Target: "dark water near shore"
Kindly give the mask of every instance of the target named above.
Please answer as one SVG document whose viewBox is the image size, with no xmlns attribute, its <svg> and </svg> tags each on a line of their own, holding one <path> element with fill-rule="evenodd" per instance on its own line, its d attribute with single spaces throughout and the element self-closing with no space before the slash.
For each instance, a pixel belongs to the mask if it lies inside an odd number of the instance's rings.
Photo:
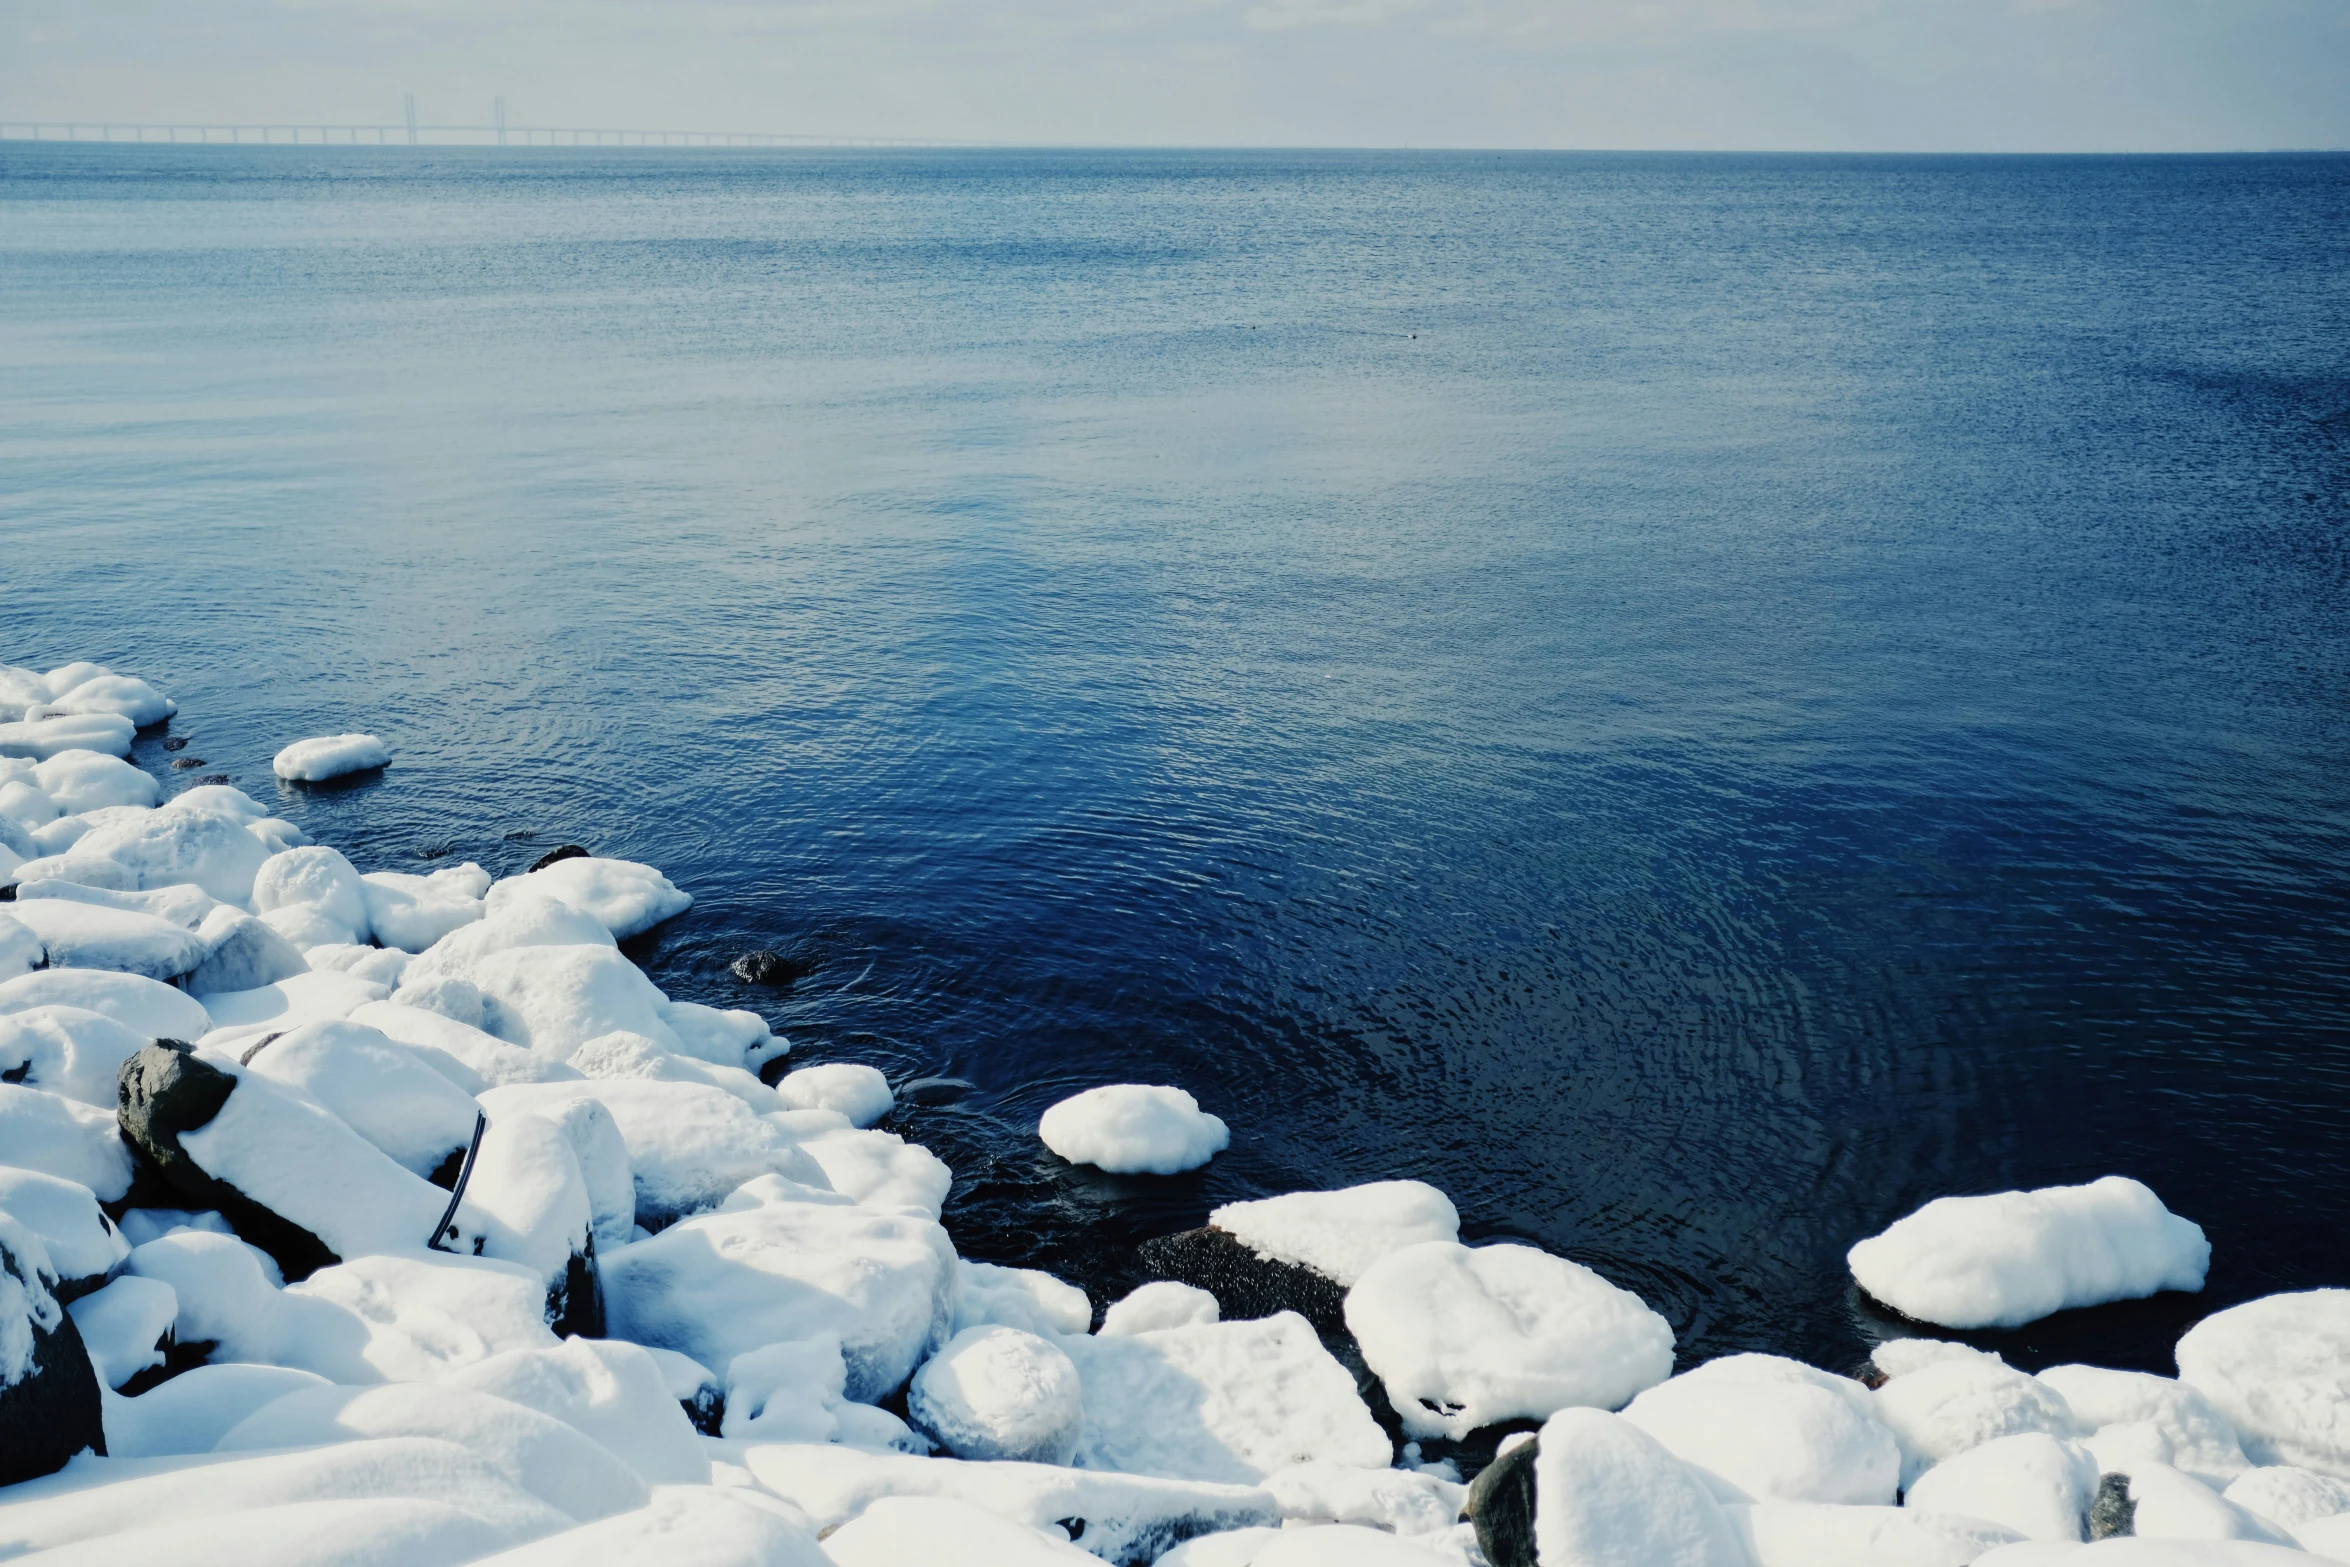
<svg viewBox="0 0 2350 1567">
<path fill-rule="evenodd" d="M 1472 1235 L 1530 1237 L 1633 1286 L 1673 1320 L 1687 1358 L 1759 1347 L 1849 1366 L 1877 1330 L 1850 1298 L 1843 1249 L 1931 1196 L 2134 1173 L 2213 1237 L 2210 1291 L 2056 1319 L 2006 1342 L 2024 1364 L 2076 1356 L 2161 1369 L 2184 1322 L 2242 1297 L 2350 1276 L 2350 158 L 1957 160 L 1418 155 L 497 153 L 0 145 L 0 662 L 109 661 L 175 694 L 188 751 L 268 800 L 270 752 L 300 734 L 366 727 L 399 749 L 380 782 L 288 796 L 281 809 L 370 868 L 421 868 L 445 850 L 505 871 L 564 840 L 657 863 L 700 900 L 636 954 L 673 996 L 765 1008 L 812 1059 L 971 1078 L 976 1096 L 894 1121 L 957 1167 L 950 1222 L 967 1254 L 1051 1265 L 1103 1292 L 1131 1245 L 1237 1196 L 1412 1175 L 1451 1192 Z M 1032 1139 L 1037 1112 L 1075 1088 L 1118 1079 L 1180 1083 L 1233 1125 L 1234 1148 L 1197 1177 L 1120 1181 L 1062 1167 Z M 789 995 L 744 992 L 724 968 L 746 946 L 793 944 L 821 962 Z"/>
</svg>

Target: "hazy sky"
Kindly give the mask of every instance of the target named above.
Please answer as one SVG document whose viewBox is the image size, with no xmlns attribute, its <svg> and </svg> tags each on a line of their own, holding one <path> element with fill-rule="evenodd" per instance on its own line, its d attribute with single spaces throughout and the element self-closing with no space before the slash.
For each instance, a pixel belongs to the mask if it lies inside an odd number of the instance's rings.
<svg viewBox="0 0 2350 1567">
<path fill-rule="evenodd" d="M 2192 149 L 2350 146 L 2350 0 L 963 0 L 0 0 L 0 113 L 9 118 L 396 121 L 405 89 L 428 120 L 485 120 L 495 93 L 521 122 L 911 135 L 1064 143 L 1882 149 Z"/>
</svg>

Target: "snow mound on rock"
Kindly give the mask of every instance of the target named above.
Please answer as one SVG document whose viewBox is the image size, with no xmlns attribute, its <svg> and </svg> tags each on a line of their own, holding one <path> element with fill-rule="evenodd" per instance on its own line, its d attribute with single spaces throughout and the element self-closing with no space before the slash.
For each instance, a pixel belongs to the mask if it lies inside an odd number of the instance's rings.
<svg viewBox="0 0 2350 1567">
<path fill-rule="evenodd" d="M 1349 1287 L 1383 1256 L 1423 1242 L 1458 1240 L 1459 1216 L 1448 1196 L 1435 1188 L 1417 1181 L 1383 1181 L 1332 1191 L 1296 1193 L 1223 1205 L 1210 1213 L 1209 1225 L 1230 1234 L 1262 1256 L 1304 1266 Z"/>
<path fill-rule="evenodd" d="M 1229 1145 L 1229 1131 L 1222 1119 L 1202 1111 L 1191 1094 L 1174 1087 L 1124 1084 L 1094 1088 L 1058 1102 L 1045 1112 L 1039 1123 L 1039 1137 L 1051 1151 L 1073 1164 L 1091 1164 L 1110 1173 L 1171 1175 L 1203 1165 Z"/>
<path fill-rule="evenodd" d="M 1066 1464 L 1075 1456 L 1084 1421 L 1079 1375 L 1068 1355 L 1042 1337 L 1013 1328 L 989 1325 L 967 1329 L 948 1341 L 915 1375 L 907 1392 L 910 1423 L 959 1458 Z"/>
<path fill-rule="evenodd" d="M 2269 1296 L 2224 1310 L 2204 1319 L 2182 1337 L 2175 1351 L 2183 1382 L 2204 1395 L 2233 1426 L 2249 1459 L 2262 1465 L 2291 1465 L 2350 1480 L 2350 1289 L 2323 1289 Z"/>
<path fill-rule="evenodd" d="M 387 765 L 393 756 L 386 742 L 371 734 L 347 733 L 338 735 L 306 738 L 286 746 L 273 758 L 272 769 L 277 777 L 291 781 L 321 781 Z"/>
<path fill-rule="evenodd" d="M 1458 1439 L 1476 1428 L 1511 1418 L 1544 1418 L 1571 1405 L 1614 1409 L 1671 1374 L 1674 1341 L 1670 1325 L 1635 1296 L 1580 1265 L 1519 1244 L 1473 1248 L 1436 1240 L 1392 1253 L 1367 1269 L 1346 1296 L 1345 1316 L 1368 1365 L 1379 1375 L 1409 1435 Z"/>
<path fill-rule="evenodd" d="M 2150 1295 L 2163 1290 L 2200 1291 L 2210 1261 L 2210 1246 L 2199 1226 L 2170 1213 L 2148 1187 L 2127 1177 L 2109 1176 L 2082 1186 L 1938 1199 L 1852 1248 L 1847 1258 L 1855 1278 L 1870 1295 L 1913 1319 L 1959 1329 L 2021 1326 L 2057 1311 Z"/>
</svg>

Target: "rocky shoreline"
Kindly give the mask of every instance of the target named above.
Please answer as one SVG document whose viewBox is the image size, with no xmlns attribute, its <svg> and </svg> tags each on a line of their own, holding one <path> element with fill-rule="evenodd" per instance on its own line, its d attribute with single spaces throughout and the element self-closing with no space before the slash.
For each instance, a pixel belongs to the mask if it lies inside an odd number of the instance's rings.
<svg viewBox="0 0 2350 1567">
<path fill-rule="evenodd" d="M 2210 1243 L 2136 1180 L 1939 1201 L 1853 1248 L 1855 1280 L 1922 1333 L 1881 1345 L 1865 1379 L 1755 1354 L 1675 1370 L 1672 1328 L 1637 1297 L 1574 1263 L 1523 1245 L 1464 1246 L 1447 1196 L 1408 1180 L 1237 1203 L 1138 1248 L 1139 1289 L 1107 1304 L 1044 1272 L 960 1259 L 939 1220 L 954 1176 L 936 1155 L 875 1123 L 951 1089 L 841 1062 L 799 1067 L 759 1014 L 670 1001 L 618 948 L 693 902 L 656 869 L 567 844 L 505 879 L 464 863 L 422 875 L 362 871 L 234 786 L 201 780 L 174 796 L 123 757 L 177 708 L 144 680 L 79 663 L 44 672 L 0 667 L 0 1556 L 31 1561 L 780 1563 L 811 1567 L 1102 1561 L 1175 1567 L 1813 1567 L 2350 1561 L 2350 1290 L 2280 1294 L 2207 1316 L 2178 1343 L 2179 1378 L 2074 1365 L 2028 1374 L 1932 1331 L 2016 1326 L 2056 1311 L 2203 1285 Z M 1230 1133 L 1178 1087 L 1111 1084 L 1053 1107 L 1040 1134 L 1064 1158 L 1164 1175 L 1216 1157 Z M 380 738 L 348 733 L 289 744 L 276 769 L 292 785 L 398 764 Z M 745 985 L 788 984 L 803 959 L 758 951 L 732 965 Z"/>
</svg>

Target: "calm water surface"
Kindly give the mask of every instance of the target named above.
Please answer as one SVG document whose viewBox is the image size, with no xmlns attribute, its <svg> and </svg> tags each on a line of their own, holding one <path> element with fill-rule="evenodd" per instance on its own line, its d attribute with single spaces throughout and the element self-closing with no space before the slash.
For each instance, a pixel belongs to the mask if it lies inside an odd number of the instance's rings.
<svg viewBox="0 0 2350 1567">
<path fill-rule="evenodd" d="M 283 796 L 280 808 L 370 868 L 424 868 L 450 853 L 506 871 L 564 840 L 660 864 L 700 901 L 635 953 L 674 996 L 764 1007 L 812 1059 L 971 1078 L 974 1096 L 893 1120 L 957 1167 L 949 1223 L 968 1255 L 1053 1265 L 1102 1293 L 1124 1287 L 1128 1245 L 1240 1196 L 1406 1175 L 1450 1191 L 1474 1237 L 1528 1237 L 1634 1287 L 1673 1320 L 1686 1358 L 1759 1347 L 1847 1367 L 1883 1329 L 1850 1294 L 1844 1248 L 1929 1197 L 2131 1172 L 2213 1237 L 2209 1292 L 2059 1318 L 1998 1342 L 2024 1364 L 2080 1356 L 2160 1368 L 2186 1320 L 2253 1294 L 2350 1279 L 2350 158 L 1917 160 L 1425 155 L 605 153 L 54 146 L 0 145 L 0 661 L 116 663 L 174 693 L 188 752 L 268 799 L 270 753 L 299 734 L 366 727 L 399 749 L 379 783 Z M 1040 1109 L 1084 1085 L 1181 1083 L 1233 1125 L 1234 1148 L 1195 1177 L 1124 1181 L 1062 1166 L 1032 1138 Z M 745 947 L 799 945 L 820 964 L 792 993 L 745 993 L 724 968 Z"/>
</svg>

